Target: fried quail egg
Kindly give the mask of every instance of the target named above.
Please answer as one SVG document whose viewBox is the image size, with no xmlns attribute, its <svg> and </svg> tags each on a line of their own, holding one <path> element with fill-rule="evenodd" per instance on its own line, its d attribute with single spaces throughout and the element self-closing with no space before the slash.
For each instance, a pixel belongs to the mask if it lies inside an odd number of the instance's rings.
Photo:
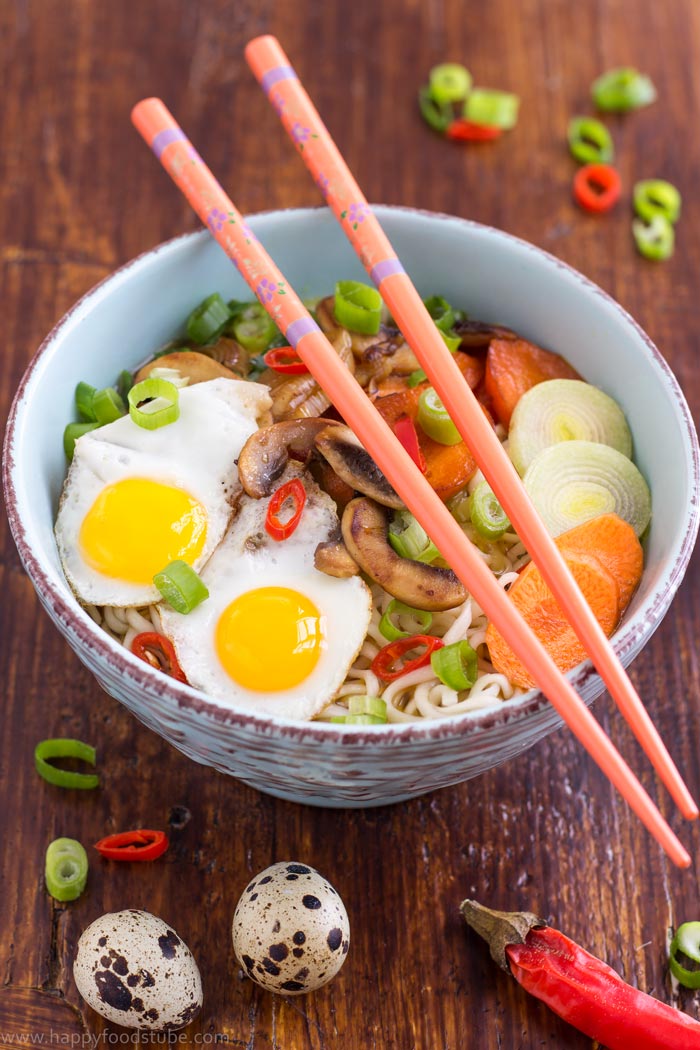
<svg viewBox="0 0 700 1050">
<path fill-rule="evenodd" d="M 297 466 L 289 466 L 279 483 L 302 476 L 307 499 L 296 531 L 280 542 L 271 538 L 264 528 L 269 499 L 239 498 L 237 514 L 220 546 L 200 574 L 210 596 L 186 616 L 164 605 L 159 608 L 163 633 L 172 641 L 182 668 L 190 684 L 230 708 L 300 720 L 312 718 L 328 704 L 343 681 L 364 640 L 371 619 L 371 593 L 359 575 L 342 580 L 325 575 L 314 568 L 314 551 L 319 543 L 328 539 L 339 526 L 334 502 Z"/>
<path fill-rule="evenodd" d="M 242 447 L 270 407 L 270 397 L 264 385 L 217 378 L 179 391 L 180 416 L 175 422 L 151 431 L 139 426 L 128 415 L 79 437 L 62 494 L 54 533 L 67 580 L 82 603 L 100 605 L 137 606 L 160 600 L 152 577 L 178 558 L 198 569 L 204 565 L 224 535 L 231 516 L 233 499 L 240 489 L 235 461 Z"/>
<path fill-rule="evenodd" d="M 203 999 L 199 969 L 189 949 L 173 929 L 161 919 L 145 911 L 126 910 L 102 915 L 83 931 L 78 943 L 73 972 L 80 996 L 101 1016 L 124 1027 L 150 1031 L 177 1030 L 189 1024 L 199 1013 Z"/>
<path fill-rule="evenodd" d="M 298 862 L 279 862 L 267 868 L 254 878 L 240 897 L 234 914 L 232 932 L 234 949 L 237 959 L 249 977 L 269 991 L 297 995 L 316 990 L 332 979 L 342 966 L 349 948 L 350 932 L 348 916 L 341 898 L 329 882 L 314 868 Z"/>
</svg>

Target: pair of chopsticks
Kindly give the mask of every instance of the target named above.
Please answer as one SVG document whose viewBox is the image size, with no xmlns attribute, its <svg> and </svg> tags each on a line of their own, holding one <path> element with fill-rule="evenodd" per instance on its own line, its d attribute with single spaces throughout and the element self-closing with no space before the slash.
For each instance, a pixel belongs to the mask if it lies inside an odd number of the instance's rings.
<svg viewBox="0 0 700 1050">
<path fill-rule="evenodd" d="M 333 349 L 329 342 L 161 101 L 149 98 L 135 105 L 131 120 L 292 346 L 464 584 L 535 679 L 539 687 L 672 860 L 680 867 L 690 866 L 690 856 L 572 686 L 508 598 L 457 523 Z M 247 60 L 343 228 L 536 564 L 576 631 L 629 724 L 685 817 L 695 819 L 699 811 L 625 672 L 523 488 L 520 479 L 454 361 L 431 318 L 275 37 L 265 36 L 253 40 L 246 48 Z"/>
</svg>

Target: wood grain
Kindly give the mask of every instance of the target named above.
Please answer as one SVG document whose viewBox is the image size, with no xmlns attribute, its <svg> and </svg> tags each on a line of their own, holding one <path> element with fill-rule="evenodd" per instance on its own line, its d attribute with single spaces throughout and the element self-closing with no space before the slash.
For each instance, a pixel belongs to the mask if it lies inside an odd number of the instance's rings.
<svg viewBox="0 0 700 1050">
<path fill-rule="evenodd" d="M 568 733 L 557 733 L 515 761 L 477 780 L 398 807 L 362 812 L 315 811 L 274 800 L 183 758 L 103 694 L 56 633 L 22 572 L 4 517 L 0 524 L 0 623 L 3 711 L 0 733 L 0 1028 L 4 1039 L 19 1031 L 113 1033 L 78 998 L 70 969 L 82 928 L 103 911 L 143 906 L 173 923 L 201 962 L 205 1007 L 186 1039 L 260 1050 L 412 1050 L 589 1049 L 592 1042 L 560 1021 L 497 969 L 458 916 L 458 902 L 468 894 L 496 907 L 538 910 L 617 969 L 628 981 L 698 1016 L 696 998 L 670 990 L 665 964 L 667 928 L 698 915 L 698 873 L 673 870 Z M 0 112 L 0 264 L 5 322 L 0 392 L 5 412 L 29 358 L 50 327 L 87 288 L 134 255 L 197 224 L 131 128 L 128 110 L 144 95 L 161 94 L 244 211 L 318 203 L 317 194 L 242 61 L 243 44 L 263 30 L 279 35 L 369 198 L 459 214 L 504 228 L 558 254 L 612 293 L 649 331 L 675 370 L 695 415 L 700 405 L 698 354 L 700 222 L 696 191 L 700 169 L 700 11 L 694 0 L 608 0 L 574 5 L 565 0 L 492 0 L 488 5 L 447 0 L 358 0 L 354 5 L 297 0 L 150 0 L 10 0 L 0 6 L 0 58 L 6 78 Z M 347 902 L 353 944 L 342 974 L 318 994 L 289 1002 L 266 994 L 241 977 L 231 952 L 230 924 L 237 897 L 256 870 L 283 858 L 307 860 L 331 878 Z M 660 101 L 646 111 L 611 121 L 623 180 L 665 175 L 681 188 L 685 210 L 673 261 L 657 267 L 634 255 L 627 203 L 605 219 L 580 214 L 570 200 L 572 164 L 562 143 L 569 115 L 588 111 L 587 86 L 599 71 L 622 62 L 642 65 L 658 85 Z M 632 676 L 696 796 L 700 794 L 700 674 L 697 651 L 699 566 L 696 555 L 671 611 L 632 669 Z M 479 83 L 515 90 L 523 97 L 518 130 L 496 146 L 454 148 L 425 129 L 412 101 L 431 64 L 447 57 L 467 62 Z M 87 893 L 73 905 L 52 904 L 42 888 L 43 854 L 50 839 L 67 834 L 89 844 L 108 832 L 136 825 L 171 828 L 173 847 L 160 863 L 135 869 L 93 860 Z M 96 741 L 105 778 L 101 790 L 82 797 L 38 782 L 31 762 L 35 740 L 52 734 Z M 700 849 L 698 826 L 683 826 L 607 697 L 596 704 L 597 714 L 696 857 Z"/>
</svg>

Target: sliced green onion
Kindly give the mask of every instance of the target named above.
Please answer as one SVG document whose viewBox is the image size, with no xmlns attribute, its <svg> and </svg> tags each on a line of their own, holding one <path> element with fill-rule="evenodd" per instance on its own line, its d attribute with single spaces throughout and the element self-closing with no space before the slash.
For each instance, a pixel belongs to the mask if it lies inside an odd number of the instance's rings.
<svg viewBox="0 0 700 1050">
<path fill-rule="evenodd" d="M 516 94 L 494 90 L 477 88 L 471 92 L 464 105 L 464 118 L 476 124 L 505 129 L 512 129 L 517 123 L 520 100 Z"/>
<path fill-rule="evenodd" d="M 133 384 L 133 374 L 127 370 L 122 370 L 117 381 L 116 388 L 121 398 L 126 401 L 129 391 Z"/>
<path fill-rule="evenodd" d="M 387 706 L 385 701 L 378 697 L 372 697 L 365 695 L 351 696 L 348 701 L 348 711 L 350 716 L 354 716 L 369 715 L 383 722 L 387 722 Z"/>
<path fill-rule="evenodd" d="M 432 613 L 426 610 L 422 610 L 411 607 L 396 599 L 392 599 L 382 617 L 379 624 L 380 633 L 389 641 L 394 641 L 401 638 L 409 637 L 411 633 L 428 633 L 432 623 Z M 398 618 L 404 615 L 412 617 L 419 625 L 419 632 L 409 632 L 401 629 L 395 625 L 392 616 Z"/>
<path fill-rule="evenodd" d="M 213 293 L 201 302 L 188 317 L 186 324 L 187 336 L 194 342 L 201 345 L 211 342 L 219 336 L 231 318 L 231 311 L 218 293 Z"/>
<path fill-rule="evenodd" d="M 128 395 L 129 411 L 132 420 L 138 425 L 146 429 L 156 429 L 176 421 L 179 417 L 179 395 L 177 387 L 167 380 L 150 377 L 133 386 Z"/>
<path fill-rule="evenodd" d="M 440 334 L 450 353 L 455 353 L 459 348 L 461 344 L 461 336 L 453 332 L 450 333 L 440 330 Z"/>
<path fill-rule="evenodd" d="M 599 110 L 607 112 L 624 112 L 652 104 L 657 98 L 656 90 L 652 81 L 649 77 L 640 73 L 634 68 L 624 67 L 611 70 L 598 77 L 592 84 L 591 91 L 593 101 Z"/>
<path fill-rule="evenodd" d="M 162 379 L 166 380 L 171 383 L 179 389 L 188 385 L 190 379 L 186 376 L 183 376 L 177 368 L 157 367 L 151 370 L 149 374 L 149 378 Z"/>
<path fill-rule="evenodd" d="M 661 215 L 655 215 L 649 224 L 637 219 L 632 222 L 632 229 L 637 249 L 643 256 L 651 260 L 658 261 L 666 260 L 672 256 L 674 251 L 675 239 L 674 229 L 670 222 Z"/>
<path fill-rule="evenodd" d="M 331 723 L 342 724 L 359 724 L 374 725 L 385 724 L 388 718 L 382 718 L 369 714 L 364 714 L 350 715 L 344 716 L 334 716 L 330 718 Z"/>
<path fill-rule="evenodd" d="M 419 91 L 418 100 L 421 114 L 428 125 L 436 131 L 444 133 L 452 122 L 454 118 L 453 111 L 451 104 L 437 102 L 432 96 L 430 87 L 426 86 Z"/>
<path fill-rule="evenodd" d="M 48 892 L 55 899 L 62 902 L 76 900 L 85 889 L 88 871 L 88 859 L 84 847 L 76 840 L 68 838 L 58 838 L 50 843 L 46 851 L 45 864 L 45 879 Z"/>
<path fill-rule="evenodd" d="M 335 318 L 341 326 L 358 333 L 374 335 L 379 331 L 381 320 L 382 300 L 378 291 L 373 287 L 357 281 L 338 281 L 335 287 L 335 303 L 334 308 Z"/>
<path fill-rule="evenodd" d="M 429 87 L 432 98 L 439 103 L 454 103 L 463 101 L 469 93 L 472 83 L 471 73 L 463 65 L 456 63 L 443 63 L 432 68 L 429 75 Z"/>
<path fill-rule="evenodd" d="M 599 121 L 594 118 L 586 117 L 575 117 L 570 122 L 568 128 L 568 143 L 572 155 L 580 164 L 599 163 L 611 163 L 614 158 L 614 150 L 612 138 L 608 129 Z"/>
<path fill-rule="evenodd" d="M 40 776 L 48 782 L 57 786 L 72 789 L 93 789 L 99 786 L 99 776 L 95 774 L 88 774 L 63 769 L 51 764 L 49 760 L 63 758 L 79 759 L 94 767 L 96 763 L 96 753 L 93 747 L 78 740 L 65 738 L 43 740 L 36 745 L 34 753 L 35 767 Z"/>
<path fill-rule="evenodd" d="M 412 388 L 421 384 L 427 380 L 427 375 L 423 369 L 418 369 L 410 374 L 407 379 L 407 387 Z"/>
<path fill-rule="evenodd" d="M 417 421 L 425 433 L 431 438 L 441 444 L 452 446 L 462 441 L 461 435 L 452 421 L 437 393 L 433 387 L 428 387 L 419 397 Z"/>
<path fill-rule="evenodd" d="M 111 386 L 94 392 L 92 403 L 94 418 L 100 426 L 113 422 L 126 414 L 126 406 L 117 391 Z"/>
<path fill-rule="evenodd" d="M 175 560 L 159 573 L 153 577 L 153 581 L 164 599 L 177 613 L 188 614 L 210 595 L 205 584 L 191 566 L 181 560 Z"/>
<path fill-rule="evenodd" d="M 497 539 L 510 528 L 510 522 L 488 482 L 484 481 L 479 484 L 470 498 L 470 513 L 471 521 L 478 533 L 486 539 Z"/>
<path fill-rule="evenodd" d="M 465 639 L 433 651 L 431 655 L 431 665 L 434 672 L 443 684 L 456 691 L 460 691 L 471 688 L 475 684 L 478 673 L 478 667 L 477 654 Z"/>
<path fill-rule="evenodd" d="M 94 422 L 96 418 L 94 414 L 92 402 L 93 398 L 97 391 L 94 387 L 84 382 L 79 382 L 76 387 L 75 394 L 75 401 L 77 412 L 83 422 Z"/>
<path fill-rule="evenodd" d="M 440 556 L 440 552 L 415 517 L 407 510 L 396 511 L 394 518 L 389 527 L 388 537 L 391 545 L 399 556 L 429 564 Z"/>
<path fill-rule="evenodd" d="M 678 958 L 679 952 L 696 964 L 700 964 L 700 922 L 686 922 L 679 926 L 673 937 L 670 948 L 669 966 L 672 974 L 683 986 L 692 989 L 700 989 L 700 969 L 689 970 L 682 965 Z"/>
<path fill-rule="evenodd" d="M 455 314 L 449 303 L 442 296 L 432 296 L 423 300 L 425 306 L 436 325 L 441 331 L 446 332 L 451 330 L 455 322 Z"/>
<path fill-rule="evenodd" d="M 670 223 L 675 224 L 680 216 L 682 198 L 678 190 L 670 183 L 664 180 L 655 179 L 653 180 L 643 180 L 636 183 L 633 190 L 633 200 L 634 208 L 638 216 L 647 222 L 651 222 L 658 214 Z"/>
<path fill-rule="evenodd" d="M 84 434 L 98 428 L 101 425 L 93 421 L 89 423 L 70 423 L 65 427 L 63 437 L 63 446 L 68 462 L 72 460 L 74 454 L 76 441 Z"/>
<path fill-rule="evenodd" d="M 233 336 L 244 349 L 253 354 L 261 353 L 269 348 L 271 341 L 281 335 L 279 329 L 260 303 L 254 303 L 245 306 L 235 319 L 232 325 Z"/>
</svg>

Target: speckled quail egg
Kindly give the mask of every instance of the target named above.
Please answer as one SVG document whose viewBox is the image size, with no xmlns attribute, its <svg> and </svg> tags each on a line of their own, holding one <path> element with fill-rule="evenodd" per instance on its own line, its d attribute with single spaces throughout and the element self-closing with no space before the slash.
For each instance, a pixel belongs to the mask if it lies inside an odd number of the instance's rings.
<svg viewBox="0 0 700 1050">
<path fill-rule="evenodd" d="M 348 916 L 339 894 L 319 872 L 305 864 L 287 861 L 271 865 L 254 878 L 241 895 L 234 914 L 232 932 L 235 955 L 248 976 L 267 990 L 280 993 L 301 994 L 316 990 L 331 980 L 342 966 L 349 948 L 350 933 Z"/>
<path fill-rule="evenodd" d="M 127 1028 L 152 1031 L 177 1030 L 190 1023 L 199 1013 L 203 999 L 199 969 L 189 949 L 173 929 L 161 919 L 145 911 L 125 910 L 102 915 L 84 930 L 79 940 L 74 965 L 74 977 L 78 990 L 89 1006 L 106 1019 Z"/>
</svg>

